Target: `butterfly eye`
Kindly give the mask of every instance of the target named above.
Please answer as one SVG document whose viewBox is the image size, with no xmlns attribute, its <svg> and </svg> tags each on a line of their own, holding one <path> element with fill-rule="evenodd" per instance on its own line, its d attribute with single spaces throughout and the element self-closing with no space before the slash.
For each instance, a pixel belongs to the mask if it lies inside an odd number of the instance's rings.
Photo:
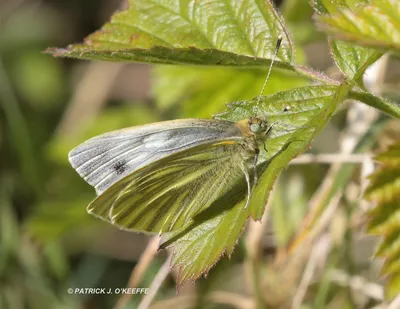
<svg viewBox="0 0 400 309">
<path fill-rule="evenodd" d="M 260 124 L 256 123 L 254 123 L 250 125 L 250 131 L 254 133 L 258 133 L 259 132 L 261 128 Z"/>
</svg>

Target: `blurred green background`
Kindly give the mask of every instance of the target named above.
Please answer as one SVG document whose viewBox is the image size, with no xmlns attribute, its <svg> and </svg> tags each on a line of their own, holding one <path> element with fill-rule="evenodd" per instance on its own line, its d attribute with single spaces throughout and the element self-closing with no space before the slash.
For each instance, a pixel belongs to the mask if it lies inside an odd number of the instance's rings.
<svg viewBox="0 0 400 309">
<path fill-rule="evenodd" d="M 125 64 L 55 59 L 42 51 L 51 46 L 62 47 L 80 40 L 106 22 L 115 10 L 126 7 L 126 2 L 117 0 L 68 1 L 10 0 L 0 3 L 0 57 L 0 308 L 113 308 L 122 295 L 69 295 L 66 289 L 87 287 L 122 288 L 127 286 L 130 275 L 146 246 L 149 236 L 121 231 L 87 214 L 86 206 L 95 196 L 94 190 L 82 180 L 70 166 L 67 159 L 68 151 L 89 137 L 114 129 L 163 120 L 188 117 L 209 117 L 224 110 L 225 103 L 251 98 L 259 94 L 266 72 L 223 68 L 152 66 L 141 64 Z M 325 282 L 323 278 L 329 267 L 341 267 L 376 281 L 379 264 L 374 264 L 367 258 L 373 253 L 374 243 L 367 239 L 355 239 L 347 230 L 358 207 L 359 170 L 356 166 L 354 174 L 346 183 L 349 194 L 336 212 L 331 227 L 337 239 L 328 260 L 322 268 L 320 278 L 314 283 L 304 308 L 321 308 L 321 303 L 336 309 L 337 304 L 351 304 L 347 288 Z M 266 235 L 262 247 L 266 261 L 273 259 L 291 238 L 304 217 L 308 201 L 328 169 L 328 165 L 291 166 L 280 179 L 272 212 L 276 236 Z M 196 301 L 181 302 L 182 308 L 236 308 L 235 303 L 222 305 L 206 299 L 210 291 L 222 290 L 244 295 L 249 293 L 244 276 L 245 246 L 241 240 L 232 258 L 222 260 L 211 272 L 208 278 L 182 288 L 179 299 L 187 295 L 197 295 Z M 335 74 L 324 36 L 314 30 L 308 1 L 287 0 L 278 3 L 294 36 L 298 61 Z M 288 308 L 287 299 L 291 297 L 304 263 L 283 274 L 272 266 L 265 270 L 265 291 L 271 308 Z M 347 111 L 345 107 L 337 115 L 309 151 L 330 153 L 337 151 L 339 137 L 345 125 Z M 265 94 L 308 84 L 307 80 L 278 70 L 272 72 Z M 167 255 L 161 251 L 151 262 L 139 286 L 148 288 Z M 174 275 L 170 275 L 156 296 L 156 300 L 175 299 Z M 376 140 L 392 140 L 391 130 L 367 138 L 367 149 L 377 145 Z M 356 308 L 370 308 L 380 300 L 364 297 L 361 307 L 357 301 Z M 127 307 L 136 308 L 143 296 L 133 295 Z M 388 94 L 397 99 L 395 87 L 390 87 Z M 383 117 L 376 129 L 380 129 L 387 119 Z M 276 289 L 283 281 L 288 289 Z M 392 80 L 397 76 L 391 70 Z"/>
</svg>

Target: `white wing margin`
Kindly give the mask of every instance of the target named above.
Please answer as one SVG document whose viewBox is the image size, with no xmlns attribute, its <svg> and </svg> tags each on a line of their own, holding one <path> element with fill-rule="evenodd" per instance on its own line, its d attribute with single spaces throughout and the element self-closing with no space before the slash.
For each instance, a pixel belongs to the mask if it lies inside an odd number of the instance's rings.
<svg viewBox="0 0 400 309">
<path fill-rule="evenodd" d="M 193 146 L 229 138 L 236 139 L 242 139 L 242 134 L 239 128 L 232 122 L 223 120 L 201 119 L 184 119 L 156 123 L 140 126 L 132 127 L 103 134 L 92 138 L 73 149 L 69 154 L 69 161 L 78 174 L 94 187 L 98 195 L 125 176 L 146 165 L 176 152 L 187 149 Z"/>
</svg>

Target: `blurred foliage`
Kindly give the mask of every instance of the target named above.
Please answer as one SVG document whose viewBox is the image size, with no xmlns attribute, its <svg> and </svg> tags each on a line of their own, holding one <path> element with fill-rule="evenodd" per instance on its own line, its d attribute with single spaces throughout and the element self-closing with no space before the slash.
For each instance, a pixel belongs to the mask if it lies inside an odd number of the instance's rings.
<svg viewBox="0 0 400 309">
<path fill-rule="evenodd" d="M 350 79 L 355 79 L 362 87 L 362 77 L 366 69 L 373 63 L 382 56 L 382 53 L 373 51 L 375 50 L 347 43 L 338 40 L 330 39 L 330 48 L 336 64 L 346 77 Z M 335 2 L 320 0 L 314 0 L 312 4 L 319 18 L 328 18 L 333 14 L 337 14 L 347 9 L 353 9 L 358 5 L 366 4 L 369 1 L 339 1 Z"/>
<path fill-rule="evenodd" d="M 356 42 L 362 45 L 383 49 L 389 49 L 397 53 L 400 51 L 400 30 L 398 26 L 398 21 L 400 17 L 400 6 L 397 1 L 387 0 L 376 0 L 366 1 L 352 1 L 354 4 L 347 8 L 342 8 L 330 16 L 323 16 L 319 17 L 320 24 L 321 28 L 338 38 L 351 42 Z"/>
<path fill-rule="evenodd" d="M 173 66 L 158 66 L 154 71 L 155 83 L 153 87 L 154 95 L 158 105 L 163 108 L 181 108 L 181 114 L 185 117 L 192 117 L 205 118 L 218 113 L 225 109 L 226 103 L 245 100 L 254 97 L 258 95 L 265 79 L 266 71 L 260 70 L 251 70 L 227 68 L 204 68 L 200 67 L 195 70 L 191 67 Z M 277 71 L 272 73 L 268 82 L 268 86 L 264 94 L 270 94 L 281 91 L 306 85 L 308 83 L 306 79 L 302 77 L 289 72 L 281 71 Z"/>
<path fill-rule="evenodd" d="M 370 221 L 368 227 L 369 232 L 373 234 L 380 235 L 384 237 L 377 251 L 376 256 L 385 258 L 385 264 L 382 270 L 382 274 L 388 276 L 388 280 L 386 293 L 388 298 L 392 299 L 400 294 L 400 246 L 399 242 L 400 224 L 399 218 L 400 204 L 400 143 L 391 145 L 385 152 L 378 155 L 375 159 L 379 162 L 383 164 L 380 169 L 370 176 L 371 183 L 365 192 L 365 197 L 378 205 L 369 212 Z"/>
<path fill-rule="evenodd" d="M 133 238 L 125 233 L 114 235 L 116 230 L 86 214 L 85 206 L 94 196 L 94 191 L 68 166 L 67 151 L 89 137 L 106 131 L 138 124 L 183 117 L 207 117 L 223 110 L 227 102 L 249 99 L 259 94 L 266 71 L 250 69 L 157 66 L 152 72 L 153 87 L 149 91 L 145 83 L 135 87 L 130 80 L 135 74 L 142 74 L 141 80 L 148 78 L 138 66 L 126 66 L 113 83 L 123 94 L 109 92 L 102 107 L 96 111 L 94 120 L 75 134 L 62 134 L 57 130 L 64 119 L 78 85 L 85 73 L 86 64 L 77 61 L 54 59 L 41 53 L 47 46 L 61 46 L 80 41 L 82 37 L 100 27 L 119 6 L 121 1 L 75 1 L 63 2 L 27 0 L 0 2 L 0 62 L 0 208 L 0 308 L 112 308 L 121 295 L 68 295 L 68 287 L 125 287 L 146 242 L 146 238 Z M 358 164 L 347 164 L 342 166 L 324 203 L 328 204 L 335 192 L 346 191 L 327 229 L 333 231 L 336 239 L 326 260 L 317 260 L 320 266 L 304 298 L 302 308 L 371 308 L 381 303 L 382 299 L 372 297 L 334 281 L 330 275 L 331 270 L 342 269 L 351 276 L 357 275 L 379 284 L 376 261 L 369 260 L 375 243 L 364 243 L 357 233 L 359 219 L 362 215 L 357 197 L 360 189 Z M 269 308 L 287 307 L 287 300 L 295 294 L 309 253 L 307 247 L 302 248 L 307 258 L 297 258 L 298 264 L 278 263 L 279 258 L 285 257 L 287 245 L 294 237 L 308 210 L 308 202 L 326 174 L 327 165 L 310 164 L 291 166 L 279 179 L 272 208 L 271 221 L 276 233 L 273 242 L 263 243 L 263 264 L 259 271 L 263 278 L 262 290 Z M 186 308 L 234 308 L 236 299 L 228 296 L 231 302 L 224 302 L 213 293 L 223 291 L 247 299 L 252 291 L 246 264 L 246 243 L 241 240 L 230 260 L 224 260 L 211 270 L 206 281 L 202 278 L 194 288 L 190 285 L 181 288 L 180 295 L 176 296 L 174 275 L 163 284 L 155 300 L 155 306 L 163 301 L 174 300 Z M 283 0 L 280 6 L 296 46 L 297 62 L 302 63 L 323 51 L 326 61 L 318 70 L 326 70 L 331 62 L 323 47 L 325 35 L 317 31 L 311 18 L 312 8 L 304 0 Z M 348 109 L 343 106 L 343 114 L 337 114 L 309 152 L 325 152 L 338 144 L 338 136 L 343 132 L 345 122 L 339 120 Z M 264 94 L 306 85 L 305 78 L 274 69 Z M 377 143 L 393 138 L 381 132 L 388 122 L 383 115 L 369 130 L 356 147 L 357 152 L 372 151 Z M 145 287 L 150 285 L 162 262 L 161 256 L 151 263 L 139 285 Z M 369 46 L 385 46 L 392 41 L 391 35 L 376 37 L 366 43 L 357 32 L 357 39 Z M 91 118 L 84 102 L 80 102 L 83 111 L 79 123 Z M 133 296 L 127 308 L 137 308 L 142 296 Z M 391 87 L 391 97 L 398 103 L 398 87 Z M 341 26 L 340 17 L 333 12 L 334 26 Z M 351 77 L 351 70 L 338 64 L 345 74 Z M 337 63 L 339 59 L 339 52 L 333 54 Z M 332 25 L 332 34 L 339 33 Z M 89 94 L 97 89 L 86 89 Z M 349 51 L 347 44 L 343 50 Z"/>
<path fill-rule="evenodd" d="M 21 233 L 18 220 L 9 200 L 10 197 L 7 191 L 8 184 L 3 180 L 1 184 L 0 208 L 1 212 L 1 219 L 0 231 L 1 239 L 0 246 L 1 250 L 0 263 L 0 275 L 1 279 L 0 300 L 0 304 L 2 308 L 75 308 L 78 304 L 65 294 L 65 280 L 68 275 L 69 268 L 65 253 L 58 243 L 49 242 L 38 250 L 34 243 L 30 237 Z"/>
</svg>

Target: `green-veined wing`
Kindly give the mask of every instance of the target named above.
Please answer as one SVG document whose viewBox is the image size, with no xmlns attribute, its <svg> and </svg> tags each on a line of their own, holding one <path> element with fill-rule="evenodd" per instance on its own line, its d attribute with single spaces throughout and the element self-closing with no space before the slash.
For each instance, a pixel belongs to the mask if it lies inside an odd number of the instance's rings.
<svg viewBox="0 0 400 309">
<path fill-rule="evenodd" d="M 89 212 L 118 226 L 123 229 L 152 232 L 166 232 L 182 228 L 197 214 L 211 205 L 216 199 L 232 189 L 237 181 L 242 181 L 246 178 L 249 184 L 249 178 L 247 170 L 247 163 L 249 155 L 243 145 L 235 140 L 222 140 L 217 142 L 204 144 L 173 154 L 142 167 L 111 186 L 91 203 L 88 207 Z"/>
</svg>

